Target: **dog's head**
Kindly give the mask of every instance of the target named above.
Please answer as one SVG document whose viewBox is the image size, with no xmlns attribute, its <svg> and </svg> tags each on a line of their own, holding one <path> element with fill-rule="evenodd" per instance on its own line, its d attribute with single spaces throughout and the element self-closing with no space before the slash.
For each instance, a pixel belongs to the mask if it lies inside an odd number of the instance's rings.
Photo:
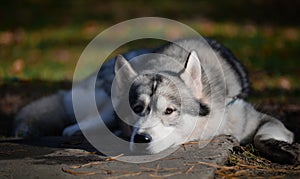
<svg viewBox="0 0 300 179">
<path fill-rule="evenodd" d="M 131 151 L 139 148 L 137 143 L 141 143 L 145 152 L 150 153 L 157 153 L 173 146 L 179 145 L 192 139 L 193 132 L 199 119 L 204 116 L 208 115 L 209 109 L 207 105 L 202 101 L 203 95 L 202 91 L 203 87 L 201 79 L 202 75 L 200 62 L 196 53 L 192 51 L 187 58 L 185 64 L 180 71 L 176 73 L 168 71 L 148 72 L 144 73 L 136 71 L 128 61 L 121 55 L 118 56 L 115 64 L 116 84 L 118 86 L 117 93 L 120 99 L 117 107 L 118 115 L 121 113 L 120 119 L 127 123 L 127 129 L 123 129 L 129 134 Z"/>
</svg>

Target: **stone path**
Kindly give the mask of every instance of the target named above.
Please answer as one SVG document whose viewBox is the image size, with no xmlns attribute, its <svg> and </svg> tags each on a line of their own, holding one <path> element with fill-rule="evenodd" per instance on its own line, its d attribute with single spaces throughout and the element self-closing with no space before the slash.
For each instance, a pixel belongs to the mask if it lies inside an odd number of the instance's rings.
<svg viewBox="0 0 300 179">
<path fill-rule="evenodd" d="M 185 178 L 214 178 L 215 168 L 208 165 L 213 164 L 223 165 L 230 153 L 229 149 L 238 144 L 236 140 L 229 136 L 219 136 L 212 140 L 208 145 L 203 148 L 199 148 L 198 144 L 194 143 L 187 144 L 179 148 L 177 151 L 166 157 L 152 162 L 135 164 L 122 162 L 115 159 L 119 156 L 113 157 L 104 157 L 94 152 L 95 150 L 84 140 L 80 138 L 71 138 L 53 137 L 31 140 L 27 140 L 7 139 L 0 142 L 0 178 L 110 178 L 114 179 L 121 178 L 155 178 L 159 177 Z"/>
</svg>

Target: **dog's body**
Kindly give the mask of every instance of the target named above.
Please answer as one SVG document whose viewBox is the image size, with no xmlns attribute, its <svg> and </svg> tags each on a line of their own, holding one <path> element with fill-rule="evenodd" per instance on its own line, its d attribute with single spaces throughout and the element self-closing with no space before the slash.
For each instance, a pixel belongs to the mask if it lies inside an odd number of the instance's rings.
<svg viewBox="0 0 300 179">
<path fill-rule="evenodd" d="M 179 145 L 192 140 L 208 140 L 217 135 L 225 134 L 234 136 L 242 143 L 254 142 L 255 146 L 266 155 L 278 162 L 299 163 L 300 159 L 299 144 L 293 144 L 293 135 L 281 122 L 274 118 L 256 111 L 251 105 L 244 101 L 248 94 L 250 86 L 245 72 L 243 68 L 230 51 L 214 40 L 206 39 L 208 43 L 200 39 L 185 39 L 164 46 L 158 49 L 133 51 L 117 58 L 103 65 L 99 73 L 77 84 L 73 89 L 81 100 L 75 117 L 79 118 L 81 130 L 93 129 L 98 113 L 89 111 L 90 107 L 84 96 L 88 92 L 95 90 L 95 95 L 97 107 L 105 124 L 115 131 L 121 131 L 121 135 L 130 141 L 130 146 L 133 152 L 135 143 L 146 143 L 144 150 L 148 153 L 158 153 L 170 147 Z M 74 135 L 80 131 L 75 119 L 72 102 L 72 91 L 63 92 L 44 98 L 29 105 L 22 109 L 16 118 L 16 134 L 24 136 L 48 134 L 56 130 L 63 130 L 63 135 Z M 96 85 L 92 83 L 94 76 L 97 75 Z M 130 63 L 126 60 L 133 58 Z"/>
</svg>

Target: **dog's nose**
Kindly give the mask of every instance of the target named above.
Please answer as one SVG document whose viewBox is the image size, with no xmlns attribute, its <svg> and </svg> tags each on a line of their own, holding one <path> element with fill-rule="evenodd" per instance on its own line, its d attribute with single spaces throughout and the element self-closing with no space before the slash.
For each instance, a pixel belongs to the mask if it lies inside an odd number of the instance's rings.
<svg viewBox="0 0 300 179">
<path fill-rule="evenodd" d="M 152 139 L 152 137 L 148 134 L 142 133 L 140 134 L 136 134 L 134 137 L 134 142 L 137 143 L 150 143 Z"/>
</svg>

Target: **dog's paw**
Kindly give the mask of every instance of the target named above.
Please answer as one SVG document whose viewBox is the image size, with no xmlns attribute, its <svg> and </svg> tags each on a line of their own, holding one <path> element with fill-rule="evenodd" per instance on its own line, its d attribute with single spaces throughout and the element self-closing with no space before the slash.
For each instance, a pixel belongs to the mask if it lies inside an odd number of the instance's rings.
<svg viewBox="0 0 300 179">
<path fill-rule="evenodd" d="M 35 118 L 28 114 L 32 114 L 28 112 L 26 108 L 26 107 L 25 106 L 15 117 L 15 118 L 13 126 L 13 135 L 16 137 L 28 138 L 33 137 L 37 137 L 41 135 L 40 131 L 37 126 L 35 120 L 36 122 Z"/>
<path fill-rule="evenodd" d="M 63 132 L 63 136 L 76 136 L 81 135 L 81 131 L 79 126 L 78 124 L 74 124 L 74 125 L 69 126 L 64 129 Z"/>
<path fill-rule="evenodd" d="M 296 165 L 300 164 L 300 144 L 298 143 L 290 144 L 286 143 L 281 145 L 283 146 L 281 147 L 283 151 L 287 152 L 290 156 L 290 160 L 292 164 L 298 164 Z"/>
<path fill-rule="evenodd" d="M 296 143 L 292 144 L 282 141 L 280 141 L 273 139 L 268 139 L 270 140 L 262 141 L 259 150 L 269 158 L 273 161 L 280 163 L 296 164 L 296 165 L 300 164 L 300 144 Z"/>
<path fill-rule="evenodd" d="M 34 126 L 23 123 L 19 124 L 14 128 L 13 136 L 14 135 L 15 137 L 28 138 L 33 137 L 37 137 L 41 135 L 40 131 L 36 128 Z"/>
</svg>

